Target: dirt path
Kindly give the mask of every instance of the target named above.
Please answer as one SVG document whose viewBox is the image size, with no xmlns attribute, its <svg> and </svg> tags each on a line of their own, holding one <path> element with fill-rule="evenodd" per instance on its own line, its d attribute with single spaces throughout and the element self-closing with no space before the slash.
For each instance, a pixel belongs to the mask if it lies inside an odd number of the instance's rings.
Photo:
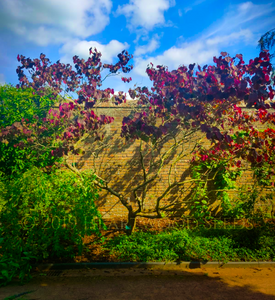
<svg viewBox="0 0 275 300">
<path fill-rule="evenodd" d="M 136 300 L 140 299 L 147 300 L 166 300 L 170 299 L 175 300 L 191 299 L 216 300 L 232 300 L 249 300 L 257 299 L 266 300 L 275 300 L 275 268 L 262 268 L 230 269 L 227 268 L 223 269 L 166 270 L 134 269 L 104 270 L 72 270 L 64 271 L 59 274 L 56 272 L 47 274 L 56 276 L 49 276 L 35 275 L 31 282 L 23 286 L 14 283 L 6 287 L 0 288 L 0 299 L 4 299 L 13 295 L 29 291 L 34 291 L 16 299 L 43 300 L 85 300 L 92 299 L 99 300 L 103 299 L 112 300 Z"/>
</svg>

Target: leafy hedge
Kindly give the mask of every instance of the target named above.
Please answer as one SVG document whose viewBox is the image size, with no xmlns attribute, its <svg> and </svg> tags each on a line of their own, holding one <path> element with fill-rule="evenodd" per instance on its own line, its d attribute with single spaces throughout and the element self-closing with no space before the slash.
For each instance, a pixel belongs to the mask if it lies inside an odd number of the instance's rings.
<svg viewBox="0 0 275 300">
<path fill-rule="evenodd" d="M 74 257 L 77 251 L 81 254 L 83 250 L 83 239 L 85 234 L 90 235 L 93 233 L 100 234 L 98 225 L 103 226 L 103 222 L 94 202 L 98 197 L 98 193 L 93 183 L 93 174 L 89 173 L 83 173 L 81 178 L 77 175 L 69 171 L 59 170 L 51 174 L 44 173 L 37 168 L 33 168 L 19 176 L 9 181 L 2 177 L 0 184 L 2 203 L 2 208 L 0 212 L 0 221 L 1 225 L 0 230 L 0 278 L 5 284 L 15 276 L 19 275 L 20 279 L 24 280 L 26 274 L 29 278 L 30 268 L 30 263 L 48 258 L 59 257 L 67 258 Z"/>
</svg>

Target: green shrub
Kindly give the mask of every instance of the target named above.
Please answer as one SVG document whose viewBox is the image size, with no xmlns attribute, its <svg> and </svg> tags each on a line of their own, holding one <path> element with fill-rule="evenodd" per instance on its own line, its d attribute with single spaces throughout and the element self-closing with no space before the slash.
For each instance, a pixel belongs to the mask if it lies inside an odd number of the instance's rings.
<svg viewBox="0 0 275 300">
<path fill-rule="evenodd" d="M 9 126 L 16 122 L 21 122 L 22 118 L 27 119 L 29 123 L 34 123 L 37 119 L 42 120 L 47 114 L 49 110 L 54 104 L 56 100 L 54 100 L 50 91 L 47 95 L 42 97 L 36 94 L 33 89 L 29 88 L 25 89 L 18 88 L 8 85 L 0 86 L 0 129 L 4 127 Z M 34 165 L 40 167 L 51 165 L 53 165 L 54 161 L 62 161 L 60 160 L 54 160 L 49 151 L 38 156 L 34 150 L 27 148 L 23 150 L 15 147 L 13 145 L 19 141 L 10 142 L 3 140 L 0 144 L 0 172 L 3 172 L 7 176 L 23 172 L 30 168 Z"/>
<path fill-rule="evenodd" d="M 0 214 L 0 223 L 2 223 L 0 230 L 0 256 L 0 264 L 2 270 L 0 274 L 0 278 L 6 282 L 10 280 L 17 275 L 23 280 L 25 275 L 29 276 L 31 262 L 38 261 L 48 258 L 66 258 L 75 256 L 76 246 L 80 255 L 83 250 L 83 239 L 85 234 L 89 235 L 93 233 L 100 234 L 99 225 L 103 225 L 101 216 L 96 207 L 94 201 L 98 198 L 98 194 L 93 182 L 93 175 L 89 173 L 83 173 L 80 178 L 77 174 L 70 171 L 58 170 L 51 174 L 47 174 L 35 167 L 10 181 L 3 179 L 1 183 L 5 185 L 6 193 L 4 196 L 6 202 Z"/>
<path fill-rule="evenodd" d="M 4 184 L 3 180 L 0 180 L 0 213 L 1 214 L 2 209 L 3 211 L 4 206 L 7 201 L 6 200 L 6 192 L 7 194 L 5 183 Z M 0 179 L 1 179 L 2 177 L 3 179 L 3 174 L 4 173 L 0 172 Z"/>
<path fill-rule="evenodd" d="M 275 260 L 275 251 L 274 247 L 275 243 L 274 231 L 274 227 L 266 225 L 264 228 L 242 229 L 207 229 L 199 228 L 194 230 L 180 229 L 171 229 L 160 233 L 148 232 L 134 232 L 131 236 L 121 235 L 112 239 L 108 240 L 104 246 L 111 254 L 116 256 L 118 260 L 127 261 L 220 261 L 224 262 L 233 261 Z"/>
<path fill-rule="evenodd" d="M 48 110 L 53 106 L 56 101 L 52 97 L 53 94 L 49 91 L 47 95 L 42 97 L 37 94 L 32 88 L 20 89 L 22 88 L 17 89 L 17 88 L 10 85 L 0 85 L 0 128 L 2 127 L 11 126 L 15 122 L 20 122 L 22 118 L 29 119 L 30 122 L 36 121 L 35 116 L 37 116 L 40 118 L 46 117 Z"/>
</svg>

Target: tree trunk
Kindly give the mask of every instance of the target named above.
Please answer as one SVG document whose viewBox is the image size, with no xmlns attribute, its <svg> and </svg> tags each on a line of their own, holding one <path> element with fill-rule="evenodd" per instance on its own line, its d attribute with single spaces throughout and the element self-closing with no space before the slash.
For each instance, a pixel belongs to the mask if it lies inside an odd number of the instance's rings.
<svg viewBox="0 0 275 300">
<path fill-rule="evenodd" d="M 130 212 L 128 214 L 128 221 L 126 227 L 126 233 L 128 236 L 132 234 L 135 230 L 136 224 L 136 215 Z"/>
</svg>

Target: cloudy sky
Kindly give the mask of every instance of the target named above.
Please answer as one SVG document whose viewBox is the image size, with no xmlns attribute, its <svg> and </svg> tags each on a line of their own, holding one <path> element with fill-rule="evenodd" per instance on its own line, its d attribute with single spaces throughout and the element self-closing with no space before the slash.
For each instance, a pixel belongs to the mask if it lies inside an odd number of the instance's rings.
<svg viewBox="0 0 275 300">
<path fill-rule="evenodd" d="M 246 62 L 258 55 L 257 41 L 266 32 L 275 27 L 275 3 L 270 0 L 253 1 L 245 2 L 240 1 L 202 0 L 191 1 L 179 0 L 63 0 L 0 0 L 0 83 L 10 83 L 14 85 L 18 83 L 16 69 L 19 64 L 16 58 L 18 54 L 34 59 L 39 57 L 40 53 L 44 53 L 53 63 L 60 59 L 63 63 L 71 63 L 74 55 L 87 59 L 90 47 L 95 47 L 102 52 L 102 60 L 107 63 L 116 62 L 117 54 L 125 49 L 134 56 L 132 63 L 134 67 L 130 74 L 133 79 L 132 83 L 123 83 L 120 76 L 108 78 L 104 85 L 119 90 L 127 91 L 135 85 L 147 87 L 150 83 L 145 72 L 148 63 L 167 65 L 171 71 L 180 65 L 192 63 L 205 64 L 212 64 L 213 56 L 217 56 L 223 50 L 233 56 L 242 53 Z"/>
</svg>

